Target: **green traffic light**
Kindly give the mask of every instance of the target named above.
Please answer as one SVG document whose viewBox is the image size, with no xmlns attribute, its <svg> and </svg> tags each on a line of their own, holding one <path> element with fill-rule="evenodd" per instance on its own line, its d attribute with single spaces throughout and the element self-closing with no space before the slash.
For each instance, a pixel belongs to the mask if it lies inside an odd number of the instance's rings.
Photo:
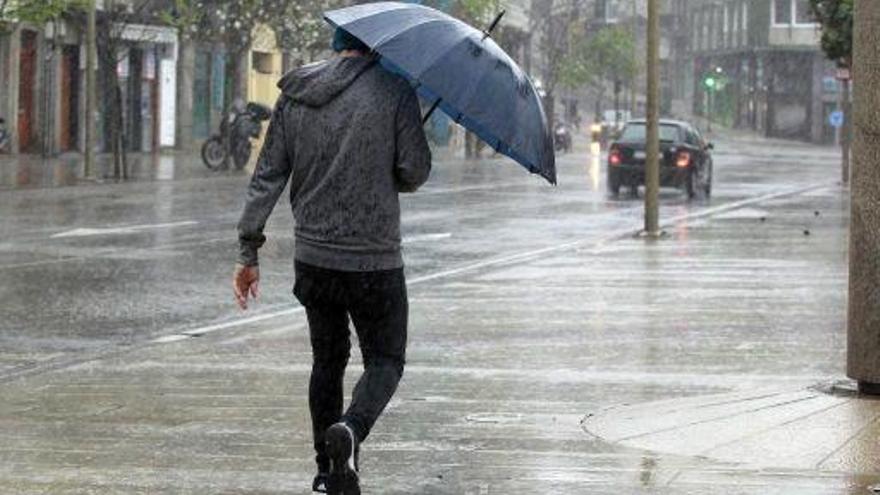
<svg viewBox="0 0 880 495">
<path fill-rule="evenodd" d="M 709 89 L 714 89 L 716 86 L 716 79 L 712 77 L 707 77 L 704 81 L 704 85 Z"/>
</svg>

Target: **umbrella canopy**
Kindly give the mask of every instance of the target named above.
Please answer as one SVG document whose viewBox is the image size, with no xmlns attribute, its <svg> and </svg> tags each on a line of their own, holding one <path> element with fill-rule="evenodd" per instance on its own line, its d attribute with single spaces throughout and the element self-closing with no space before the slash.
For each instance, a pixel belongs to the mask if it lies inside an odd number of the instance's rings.
<svg viewBox="0 0 880 495">
<path fill-rule="evenodd" d="M 420 5 L 394 2 L 378 2 L 326 12 L 324 16 L 329 23 L 357 37 L 379 55 L 384 66 L 408 79 L 422 97 L 478 136 L 499 152 L 510 157 L 532 172 L 540 175 L 552 183 L 556 183 L 555 158 L 552 138 L 541 101 L 531 81 L 512 59 L 485 33 L 437 10 Z"/>
</svg>

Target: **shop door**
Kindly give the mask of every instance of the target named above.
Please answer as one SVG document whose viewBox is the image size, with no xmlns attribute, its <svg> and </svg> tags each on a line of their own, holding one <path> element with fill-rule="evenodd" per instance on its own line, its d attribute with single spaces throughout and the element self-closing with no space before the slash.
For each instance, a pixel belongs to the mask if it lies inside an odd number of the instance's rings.
<svg viewBox="0 0 880 495">
<path fill-rule="evenodd" d="M 37 53 L 37 33 L 32 31 L 22 31 L 21 37 L 20 70 L 18 112 L 18 125 L 19 149 L 23 152 L 31 152 L 36 142 L 33 134 L 34 120 L 34 113 Z"/>
<path fill-rule="evenodd" d="M 143 96 L 142 83 L 142 68 L 143 54 L 142 50 L 133 47 L 129 52 L 129 70 L 128 79 L 125 84 L 126 89 L 127 113 L 127 142 L 129 151 L 142 151 L 142 126 L 143 122 L 141 108 Z"/>
</svg>

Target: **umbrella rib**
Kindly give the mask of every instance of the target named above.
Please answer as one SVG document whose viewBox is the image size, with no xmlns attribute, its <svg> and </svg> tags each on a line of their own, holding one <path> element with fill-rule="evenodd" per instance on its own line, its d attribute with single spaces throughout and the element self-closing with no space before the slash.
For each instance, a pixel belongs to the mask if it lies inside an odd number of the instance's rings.
<svg viewBox="0 0 880 495">
<path fill-rule="evenodd" d="M 380 15 L 384 15 L 391 11 L 410 10 L 414 9 L 415 4 L 399 4 L 393 6 L 393 9 L 383 10 L 378 10 L 368 14 L 361 16 L 354 20 L 358 21 L 371 18 Z M 323 15 L 323 18 L 334 27 L 342 27 L 329 17 L 337 11 L 329 11 Z M 342 11 L 346 9 L 338 9 Z M 353 20 L 348 22 L 354 22 Z"/>
<path fill-rule="evenodd" d="M 410 26 L 403 30 L 397 32 L 392 35 L 388 35 L 377 41 L 372 48 L 372 49 L 384 57 L 380 50 L 386 44 L 391 42 L 396 38 L 402 36 L 413 29 L 423 27 L 428 24 L 449 22 L 442 19 L 426 19 Z M 425 67 L 430 67 L 434 65 L 436 61 L 443 57 L 450 50 L 445 50 L 426 63 L 421 64 Z M 463 32 L 460 39 L 455 43 L 456 45 L 469 38 L 472 34 L 468 32 Z M 418 80 L 420 74 L 412 74 L 411 76 L 414 80 Z M 465 27 L 476 32 L 474 28 L 463 23 L 460 23 Z M 402 68 L 404 67 L 390 57 L 387 57 L 394 63 Z"/>
</svg>

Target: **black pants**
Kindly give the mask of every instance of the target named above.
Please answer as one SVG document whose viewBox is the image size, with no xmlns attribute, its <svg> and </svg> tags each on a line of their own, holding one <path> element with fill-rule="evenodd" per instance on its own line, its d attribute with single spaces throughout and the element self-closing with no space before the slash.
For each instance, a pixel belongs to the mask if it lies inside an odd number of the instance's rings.
<svg viewBox="0 0 880 495">
<path fill-rule="evenodd" d="M 359 440 L 363 441 L 395 392 L 403 372 L 407 334 L 408 303 L 403 269 L 367 272 L 345 272 L 326 269 L 296 262 L 296 279 L 294 293 L 307 311 L 313 355 L 313 363 L 309 392 L 309 402 L 313 426 L 313 436 L 319 470 L 326 472 L 329 468 L 329 459 L 325 452 L 324 435 L 327 428 L 338 421 L 345 421 L 353 430 Z M 365 370 L 356 384 L 348 410 L 343 415 L 343 379 L 350 353 L 349 317 L 352 321 L 358 336 Z"/>
</svg>

